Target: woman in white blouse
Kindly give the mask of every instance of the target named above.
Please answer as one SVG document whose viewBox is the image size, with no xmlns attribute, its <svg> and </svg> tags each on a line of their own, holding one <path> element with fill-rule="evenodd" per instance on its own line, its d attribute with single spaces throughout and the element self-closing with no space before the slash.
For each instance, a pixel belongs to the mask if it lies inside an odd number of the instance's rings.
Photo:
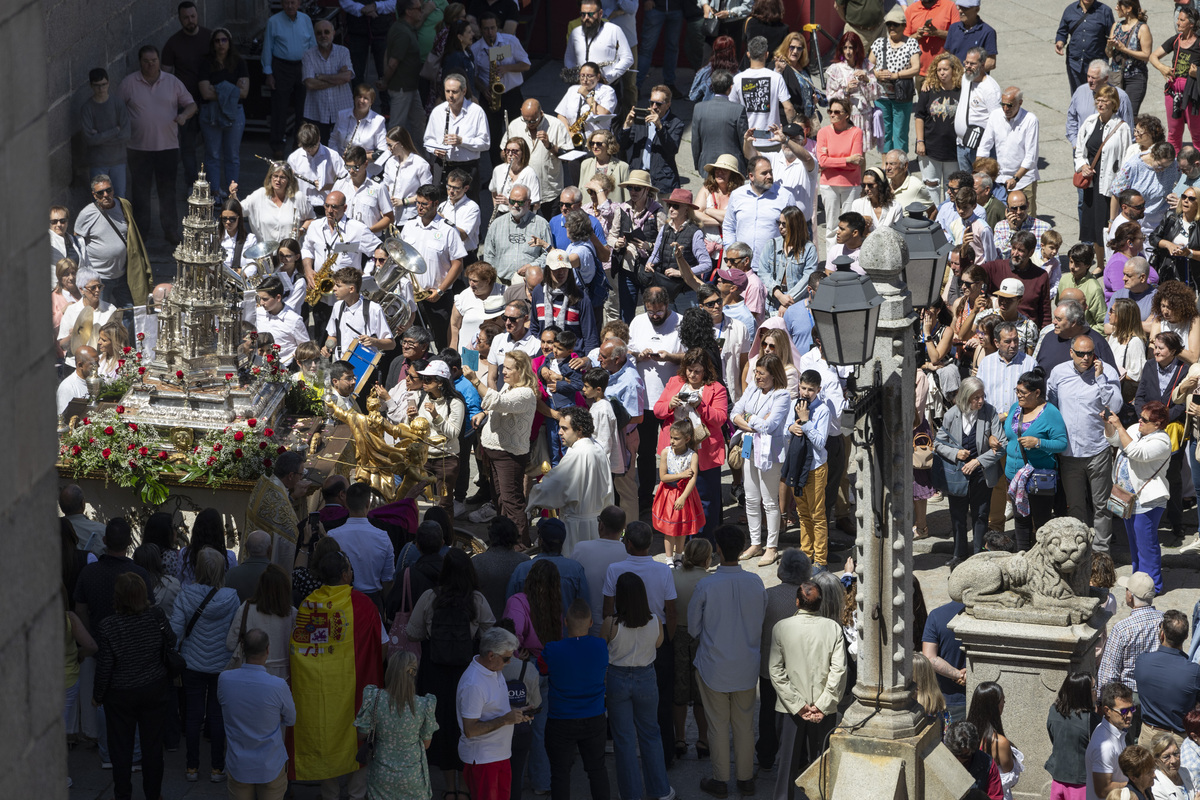
<svg viewBox="0 0 1200 800">
<path fill-rule="evenodd" d="M 503 286 L 497 282 L 497 273 L 489 263 L 480 261 L 468 266 L 464 272 L 469 286 L 455 296 L 450 322 L 449 347 L 462 352 L 473 348 L 481 323 L 502 313 L 503 307 Z"/>
<path fill-rule="evenodd" d="M 367 153 L 369 162 L 374 159 L 376 153 L 386 150 L 386 119 L 372 110 L 377 95 L 373 88 L 364 83 L 357 86 L 354 90 L 354 101 L 351 109 L 341 112 L 330 135 L 329 146 L 334 152 L 344 157 L 346 150 L 353 145 L 362 146 Z"/>
<path fill-rule="evenodd" d="M 568 128 L 575 123 L 584 109 L 588 109 L 589 117 L 585 120 L 582 132 L 585 137 L 598 130 L 608 130 L 608 123 L 612 120 L 596 119 L 613 114 L 617 106 L 617 99 L 615 90 L 603 82 L 600 69 L 594 62 L 587 62 L 580 67 L 577 86 L 567 91 L 555 109 L 555 114 Z"/>
<path fill-rule="evenodd" d="M 877 167 L 871 167 L 863 172 L 862 183 L 863 195 L 851 202 L 849 209 L 862 215 L 868 224 L 868 232 L 890 226 L 902 216 L 902 209 L 894 200 L 893 190 L 883 171 Z"/>
<path fill-rule="evenodd" d="M 298 180 L 290 165 L 275 160 L 269 167 L 262 187 L 256 190 L 248 197 L 243 206 L 244 218 L 258 239 L 265 242 L 274 242 L 289 238 L 301 238 L 315 215 L 305 193 L 299 190 Z M 237 184 L 233 183 L 230 188 L 230 197 L 237 200 Z"/>
<path fill-rule="evenodd" d="M 529 166 L 530 150 L 525 140 L 518 138 L 509 138 L 504 146 L 504 156 L 506 163 L 495 166 L 488 189 L 493 194 L 494 216 L 508 212 L 507 198 L 512 188 L 517 185 L 525 186 L 529 190 L 530 200 L 535 210 L 541 202 L 540 182 L 535 171 Z"/>
<path fill-rule="evenodd" d="M 530 440 L 537 401 L 536 384 L 528 354 L 517 348 L 505 354 L 503 365 L 503 387 L 498 391 L 487 387 L 473 369 L 464 365 L 463 374 L 480 393 L 482 409 L 487 415 L 480 433 L 480 446 L 491 475 L 492 485 L 497 498 L 498 512 L 517 523 L 521 546 L 530 547 L 524 479 L 529 460 Z"/>
<path fill-rule="evenodd" d="M 396 224 L 416 218 L 417 214 L 415 206 L 416 190 L 421 186 L 432 182 L 432 172 L 429 163 L 417 154 L 409 131 L 401 126 L 393 126 L 387 133 L 386 146 L 388 152 L 367 168 L 370 176 L 382 174 L 382 181 L 396 210 Z"/>
<path fill-rule="evenodd" d="M 1095 113 L 1086 118 L 1079 127 L 1074 154 L 1074 171 L 1092 178 L 1090 187 L 1083 189 L 1079 224 L 1080 236 L 1084 241 L 1093 241 L 1098 264 L 1103 264 L 1105 256 L 1104 242 L 1111 206 L 1116 205 L 1111 188 L 1113 180 L 1122 166 L 1121 156 L 1131 143 L 1131 131 L 1118 114 L 1119 98 L 1116 89 L 1110 86 L 1103 86 L 1095 91 Z"/>
<path fill-rule="evenodd" d="M 224 255 L 224 266 L 232 269 L 241 274 L 244 266 L 252 264 L 253 260 L 245 256 L 245 251 L 257 243 L 257 238 L 248 231 L 244 218 L 241 204 L 231 196 L 222 206 L 220 213 L 222 236 L 221 245 Z"/>
<path fill-rule="evenodd" d="M 743 452 L 747 526 L 752 544 L 740 555 L 740 561 L 761 555 L 759 566 L 768 566 L 777 559 L 781 519 L 777 497 L 782 466 L 786 451 L 786 431 L 791 421 L 791 401 L 785 369 L 780 357 L 768 353 L 760 359 L 754 370 L 754 385 L 747 390 L 734 406 L 729 422 L 742 434 L 734 440 Z M 767 521 L 766 547 L 764 551 L 761 515 L 765 511 Z"/>
</svg>

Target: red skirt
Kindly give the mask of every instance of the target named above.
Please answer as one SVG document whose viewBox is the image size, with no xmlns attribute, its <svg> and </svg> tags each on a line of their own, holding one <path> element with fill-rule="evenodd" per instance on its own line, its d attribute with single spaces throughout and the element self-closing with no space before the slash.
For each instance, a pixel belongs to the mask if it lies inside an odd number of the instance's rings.
<svg viewBox="0 0 1200 800">
<path fill-rule="evenodd" d="M 672 483 L 661 483 L 655 496 L 652 508 L 652 523 L 655 530 L 667 536 L 682 537 L 695 535 L 705 526 L 705 516 L 699 496 L 698 487 L 688 497 L 682 509 L 676 510 L 674 506 L 686 487 L 686 481 Z"/>
</svg>

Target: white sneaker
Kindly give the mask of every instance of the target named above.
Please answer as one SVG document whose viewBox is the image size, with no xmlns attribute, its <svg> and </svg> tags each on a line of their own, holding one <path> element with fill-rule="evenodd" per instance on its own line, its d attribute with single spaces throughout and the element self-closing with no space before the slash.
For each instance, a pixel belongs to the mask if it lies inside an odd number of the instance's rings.
<svg viewBox="0 0 1200 800">
<path fill-rule="evenodd" d="M 496 508 L 490 503 L 486 503 L 478 509 L 468 515 L 468 520 L 473 523 L 480 524 L 489 522 L 498 515 Z"/>
<path fill-rule="evenodd" d="M 1200 552 L 1200 533 L 1198 533 L 1195 539 L 1190 543 L 1185 545 L 1180 548 L 1180 553 L 1187 553 Z"/>
<path fill-rule="evenodd" d="M 453 501 L 453 514 L 454 518 L 463 518 L 467 513 L 467 506 L 463 502 L 455 500 L 457 501 Z"/>
</svg>

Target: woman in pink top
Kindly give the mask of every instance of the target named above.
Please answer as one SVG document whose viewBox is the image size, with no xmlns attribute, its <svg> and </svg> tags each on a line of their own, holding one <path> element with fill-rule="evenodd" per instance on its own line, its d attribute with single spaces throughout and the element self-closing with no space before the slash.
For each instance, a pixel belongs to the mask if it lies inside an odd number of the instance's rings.
<svg viewBox="0 0 1200 800">
<path fill-rule="evenodd" d="M 830 99 L 829 104 L 830 125 L 818 130 L 816 152 L 820 173 L 820 191 L 826 218 L 826 254 L 836 242 L 837 220 L 861 194 L 861 171 L 865 163 L 862 131 L 851 124 L 850 117 L 852 109 L 849 101 L 842 99 Z"/>
</svg>

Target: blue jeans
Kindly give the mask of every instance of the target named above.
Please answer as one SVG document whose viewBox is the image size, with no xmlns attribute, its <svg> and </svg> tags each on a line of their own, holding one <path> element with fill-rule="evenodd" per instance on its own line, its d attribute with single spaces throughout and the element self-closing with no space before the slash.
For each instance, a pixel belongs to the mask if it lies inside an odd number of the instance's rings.
<svg viewBox="0 0 1200 800">
<path fill-rule="evenodd" d="M 657 717 L 658 692 L 654 665 L 641 667 L 609 667 L 607 679 L 606 698 L 610 727 L 613 737 L 620 800 L 640 800 L 645 796 L 660 798 L 668 796 L 671 790 L 665 767 L 661 735 Z M 639 771 L 639 749 L 642 757 Z"/>
<path fill-rule="evenodd" d="M 222 199 L 229 196 L 228 188 L 231 182 L 238 180 L 240 169 L 240 147 L 246 123 L 244 108 L 239 104 L 236 117 L 232 125 L 226 128 L 201 124 L 205 144 L 206 160 L 206 171 L 210 184 L 215 188 L 214 195 Z"/>
<path fill-rule="evenodd" d="M 1128 539 L 1133 572 L 1146 572 L 1154 579 L 1156 593 L 1162 593 L 1161 548 L 1158 536 L 1158 524 L 1165 510 L 1163 505 L 1133 515 L 1130 519 L 1123 520 Z"/>
<path fill-rule="evenodd" d="M 545 731 L 549 708 L 549 693 L 548 676 L 540 676 L 539 680 L 542 703 L 539 711 L 532 721 L 532 740 L 526 764 L 531 788 L 538 792 L 548 792 L 551 784 L 551 773 L 550 764 L 545 745 Z"/>
<path fill-rule="evenodd" d="M 122 164 L 106 165 L 94 165 L 89 168 L 89 178 L 94 178 L 99 175 L 107 175 L 110 179 L 117 198 L 126 197 L 127 180 L 126 182 L 126 166 L 123 162 Z"/>
<path fill-rule="evenodd" d="M 973 166 L 976 156 L 976 150 L 957 145 L 957 157 L 959 169 L 964 170 L 969 172 L 973 172 Z"/>
<path fill-rule="evenodd" d="M 636 313 L 640 291 L 631 273 L 622 270 L 617 273 L 617 281 L 619 300 L 620 318 L 627 323 L 631 322 Z"/>
<path fill-rule="evenodd" d="M 639 34 L 638 71 L 636 82 L 639 95 L 650 70 L 653 56 L 665 24 L 666 32 L 663 61 L 663 82 L 670 87 L 676 84 L 676 69 L 678 61 L 680 38 L 684 22 L 682 10 L 660 11 L 655 7 L 644 12 L 642 28 Z"/>
<path fill-rule="evenodd" d="M 912 101 L 902 102 L 886 99 L 878 99 L 875 104 L 883 113 L 883 119 L 884 137 L 881 149 L 885 153 L 893 149 L 899 149 L 907 154 L 908 150 L 909 117 L 913 106 Z"/>
<path fill-rule="evenodd" d="M 714 543 L 715 530 L 722 524 L 721 480 L 719 467 L 700 470 L 697 476 L 697 485 L 695 490 L 701 498 L 702 509 L 705 515 L 705 523 L 699 534 L 703 537 Z"/>
</svg>

